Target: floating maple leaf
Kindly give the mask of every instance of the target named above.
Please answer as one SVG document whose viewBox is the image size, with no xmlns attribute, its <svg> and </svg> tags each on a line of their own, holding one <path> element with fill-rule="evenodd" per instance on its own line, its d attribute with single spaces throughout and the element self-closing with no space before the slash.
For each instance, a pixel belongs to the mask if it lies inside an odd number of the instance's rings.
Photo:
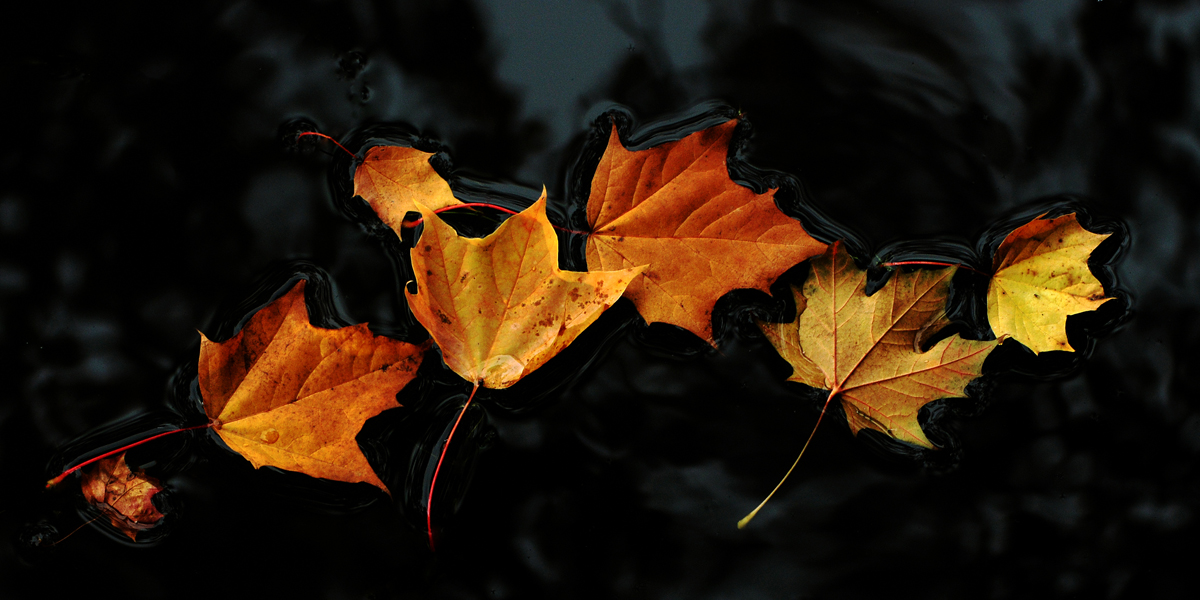
<svg viewBox="0 0 1200 600">
<path fill-rule="evenodd" d="M 565 348 L 623 294 L 632 279 L 642 271 L 642 267 L 606 272 L 572 272 L 558 269 L 558 240 L 545 214 L 545 191 L 531 207 L 503 222 L 490 236 L 477 239 L 461 237 L 429 209 L 422 207 L 425 229 L 411 256 L 418 292 L 408 294 L 410 308 L 438 345 L 448 366 L 466 380 L 494 390 L 509 387 Z"/>
<path fill-rule="evenodd" d="M 942 340 L 924 353 L 919 350 L 917 338 L 927 331 L 925 326 L 942 315 L 955 269 L 923 270 L 910 273 L 898 272 L 872 296 L 865 295 L 866 272 L 858 269 L 840 243 L 812 264 L 812 270 L 802 290 L 795 290 L 799 314 L 793 323 L 762 323 L 762 329 L 779 353 L 795 367 L 791 380 L 829 391 L 829 398 L 841 398 L 853 433 L 868 427 L 905 442 L 933 449 L 916 419 L 920 407 L 935 399 L 961 396 L 967 383 L 979 375 L 982 364 L 997 342 L 966 340 L 956 335 Z"/>
<path fill-rule="evenodd" d="M 815 260 L 802 290 L 795 290 L 798 318 L 792 323 L 763 323 L 759 325 L 780 355 L 794 367 L 790 380 L 829 391 L 821 416 L 835 397 L 840 398 L 851 430 L 855 434 L 868 427 L 900 441 L 934 449 L 916 418 L 920 407 L 936 399 L 963 396 L 967 384 L 980 375 L 983 362 L 999 342 L 993 341 L 972 341 L 953 335 L 921 353 L 918 343 L 927 335 L 929 323 L 940 323 L 955 268 L 908 273 L 897 272 L 877 293 L 866 296 L 866 272 L 858 269 L 840 243 L 836 243 L 821 257 Z M 757 508 L 738 525 L 743 526 L 758 512 Z"/>
<path fill-rule="evenodd" d="M 713 344 L 711 312 L 717 299 L 733 289 L 758 289 L 768 293 L 770 284 L 785 270 L 823 251 L 826 245 L 810 237 L 800 222 L 781 212 L 774 202 L 774 189 L 760 195 L 730 179 L 726 164 L 728 148 L 736 123 L 735 119 L 675 141 L 632 153 L 623 147 L 614 125 L 606 150 L 596 170 L 587 207 L 587 216 L 591 231 L 586 246 L 587 265 L 591 270 L 618 269 L 648 265 L 642 277 L 631 283 L 626 293 L 647 322 L 666 322 L 685 328 Z"/>
<path fill-rule="evenodd" d="M 989 283 L 987 301 L 989 322 L 995 335 L 1001 340 L 1012 337 L 1036 353 L 1053 350 L 1074 351 L 1068 341 L 1065 326 L 1067 316 L 1096 309 L 1113 298 L 1106 298 L 1101 284 L 1090 271 L 1087 264 L 1088 258 L 1098 245 L 1111 234 L 1095 234 L 1081 228 L 1074 212 L 1052 219 L 1037 218 L 1011 232 L 998 247 L 993 264 L 993 276 Z"/>
<path fill-rule="evenodd" d="M 227 341 L 215 344 L 202 334 L 198 373 L 205 410 L 221 440 L 257 467 L 270 466 L 337 481 L 366 482 L 388 491 L 362 454 L 354 438 L 366 420 L 385 410 L 397 406 L 396 395 L 413 377 L 426 347 L 371 334 L 365 323 L 338 329 L 316 328 L 309 323 L 304 297 L 304 281 L 299 281 L 288 293 L 257 312 L 237 335 Z"/>
<path fill-rule="evenodd" d="M 397 232 L 401 230 L 405 215 L 410 211 L 417 211 L 416 202 L 434 210 L 461 203 L 453 194 L 448 184 L 430 165 L 429 160 L 433 155 L 410 147 L 392 146 L 377 146 L 370 149 L 363 161 L 356 169 L 354 179 L 354 193 L 366 200 L 383 222 Z"/>
<path fill-rule="evenodd" d="M 152 503 L 152 497 L 163 489 L 159 481 L 140 470 L 132 472 L 126 463 L 125 453 L 98 461 L 95 467 L 84 473 L 81 483 L 84 498 L 108 516 L 113 526 L 136 542 L 139 532 L 152 528 L 160 523 L 164 516 Z"/>
<path fill-rule="evenodd" d="M 410 309 L 436 342 L 448 367 L 474 386 L 442 448 L 431 482 L 426 507 L 427 524 L 431 549 L 434 544 L 432 521 L 433 492 L 446 449 L 479 386 L 495 389 L 508 388 L 564 349 L 622 295 L 631 281 L 642 271 L 642 267 L 606 272 L 569 272 L 558 268 L 558 241 L 545 212 L 545 190 L 536 203 L 503 222 L 492 234 L 480 239 L 461 237 L 428 207 L 421 207 L 425 229 L 410 255 L 418 293 L 407 293 Z"/>
</svg>

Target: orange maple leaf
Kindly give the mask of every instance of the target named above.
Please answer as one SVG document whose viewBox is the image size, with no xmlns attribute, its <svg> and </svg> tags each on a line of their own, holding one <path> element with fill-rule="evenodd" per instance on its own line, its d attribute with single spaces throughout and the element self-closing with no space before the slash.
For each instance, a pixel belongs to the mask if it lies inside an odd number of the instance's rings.
<svg viewBox="0 0 1200 600">
<path fill-rule="evenodd" d="M 642 277 L 631 283 L 626 293 L 647 322 L 665 322 L 685 328 L 712 344 L 712 307 L 723 294 L 735 289 L 757 289 L 768 293 L 770 284 L 784 271 L 825 249 L 826 245 L 812 238 L 798 221 L 781 212 L 774 202 L 774 189 L 760 195 L 730 179 L 726 163 L 729 143 L 737 121 L 733 120 L 692 134 L 685 138 L 640 151 L 629 151 L 622 145 L 614 124 L 607 148 L 596 169 L 587 206 L 587 217 L 591 232 L 587 240 L 586 254 L 589 270 L 609 270 L 648 265 Z"/>
<path fill-rule="evenodd" d="M 101 460 L 82 476 L 81 485 L 84 498 L 108 516 L 113 526 L 136 542 L 138 533 L 156 526 L 165 517 L 152 503 L 152 497 L 163 489 L 159 481 L 140 470 L 132 472 L 126 463 L 125 453 Z"/>
<path fill-rule="evenodd" d="M 215 344 L 202 334 L 198 373 L 205 411 L 222 441 L 257 467 L 270 466 L 337 481 L 370 483 L 388 492 L 363 455 L 354 438 L 366 420 L 389 408 L 397 407 L 396 395 L 414 376 L 427 345 L 415 345 L 372 334 L 364 323 L 338 329 L 320 329 L 309 324 L 303 281 L 299 282 L 286 294 L 257 312 L 234 338 Z"/>
<path fill-rule="evenodd" d="M 450 369 L 468 381 L 495 390 L 509 387 L 559 353 L 621 296 L 632 279 L 642 271 L 641 267 L 605 272 L 565 272 L 558 267 L 558 240 L 545 214 L 545 191 L 536 203 L 503 222 L 490 236 L 476 239 L 461 237 L 428 207 L 421 207 L 425 229 L 410 255 L 418 291 L 407 295 L 411 311 L 433 337 Z"/>
<path fill-rule="evenodd" d="M 980 376 L 983 362 L 999 342 L 965 340 L 956 334 L 940 341 L 923 353 L 919 347 L 931 324 L 941 323 L 955 268 L 894 273 L 884 287 L 868 297 L 865 292 L 867 272 L 859 269 L 840 243 L 835 243 L 824 255 L 814 261 L 802 290 L 794 290 L 799 315 L 793 323 L 760 323 L 761 328 L 781 356 L 794 367 L 790 380 L 829 391 L 821 417 L 834 397 L 840 398 L 853 434 L 868 427 L 900 441 L 927 448 L 935 448 L 925 435 L 917 419 L 919 408 L 936 399 L 962 397 L 969 382 Z M 738 525 L 743 526 L 759 511 L 758 507 Z M 801 457 L 812 438 L 811 434 L 801 451 Z"/>
<path fill-rule="evenodd" d="M 433 168 L 428 161 L 433 154 L 409 147 L 395 146 L 375 146 L 368 151 L 363 161 L 356 169 L 354 177 L 354 193 L 366 200 L 382 221 L 399 234 L 408 211 L 417 211 L 416 202 L 434 210 L 462 203 L 453 194 L 448 184 Z"/>
</svg>

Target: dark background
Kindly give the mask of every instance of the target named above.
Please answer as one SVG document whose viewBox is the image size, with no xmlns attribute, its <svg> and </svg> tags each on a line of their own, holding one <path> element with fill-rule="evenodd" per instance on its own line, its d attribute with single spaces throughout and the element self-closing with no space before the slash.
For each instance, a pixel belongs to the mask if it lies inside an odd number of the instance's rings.
<svg viewBox="0 0 1200 600">
<path fill-rule="evenodd" d="M 117 3 L 7 5 L 1 17 L 4 136 L 0 159 L 0 598 L 120 594 L 124 597 L 537 598 L 1189 597 L 1195 593 L 1199 362 L 1200 4 L 1180 2 L 1077 1 L 975 2 L 524 2 L 360 2 L 197 2 L 187 8 Z M 712 99 L 743 111 L 755 130 L 746 155 L 752 165 L 796 174 L 816 206 L 877 250 L 890 242 L 947 236 L 966 242 L 1025 203 L 1050 194 L 1082 194 L 1091 214 L 1125 221 L 1133 241 L 1117 271 L 1137 310 L 1071 376 L 996 376 L 980 416 L 946 419 L 962 454 L 949 473 L 866 451 L 837 420 L 824 423 L 797 472 L 748 530 L 734 528 L 789 466 L 814 420 L 817 406 L 782 381 L 788 370 L 761 341 L 732 336 L 719 352 L 670 354 L 620 332 L 576 381 L 526 412 L 478 411 L 463 447 L 484 448 L 457 513 L 448 499 L 439 551 L 431 556 L 409 498 L 252 470 L 197 434 L 130 455 L 167 479 L 170 521 L 155 543 L 133 545 L 93 525 L 50 547 L 84 521 L 75 490 L 41 491 L 71 441 L 91 432 L 76 455 L 134 432 L 100 429 L 135 417 L 142 432 L 171 422 L 169 380 L 196 355 L 198 327 L 210 331 L 286 260 L 307 259 L 329 272 L 347 318 L 396 331 L 405 324 L 394 270 L 383 245 L 339 212 L 330 186 L 348 177 L 325 152 L 288 141 L 299 118 L 338 138 L 377 123 L 404 123 L 445 144 L 460 175 L 549 189 L 560 200 L 591 119 L 618 102 L 644 122 L 672 118 Z M 380 425 L 390 482 L 406 477 L 405 431 L 428 435 L 414 409 Z M 421 392 L 448 407 L 464 389 L 448 386 Z"/>
</svg>

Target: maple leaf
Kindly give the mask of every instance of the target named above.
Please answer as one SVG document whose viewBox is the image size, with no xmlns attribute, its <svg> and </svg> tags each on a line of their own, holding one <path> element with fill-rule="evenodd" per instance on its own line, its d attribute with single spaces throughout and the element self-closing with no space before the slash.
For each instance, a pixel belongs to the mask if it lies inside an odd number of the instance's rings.
<svg viewBox="0 0 1200 600">
<path fill-rule="evenodd" d="M 464 238 L 426 207 L 421 208 L 426 229 L 410 255 L 418 292 L 407 294 L 411 311 L 434 338 L 448 367 L 466 380 L 493 389 L 507 388 L 560 352 L 622 295 L 631 280 L 643 271 L 641 267 L 605 272 L 565 272 L 558 267 L 558 240 L 545 212 L 545 190 L 534 204 L 503 222 L 493 233 L 484 238 Z"/>
<path fill-rule="evenodd" d="M 936 447 L 926 438 L 917 418 L 919 408 L 933 400 L 963 396 L 967 384 L 980 375 L 983 362 L 999 342 L 965 340 L 956 334 L 940 341 L 924 353 L 919 346 L 929 335 L 931 324 L 944 323 L 944 309 L 955 268 L 907 273 L 898 272 L 875 294 L 866 296 L 866 272 L 858 268 L 839 242 L 811 264 L 811 270 L 802 290 L 794 288 L 798 317 L 791 323 L 759 323 L 762 330 L 780 355 L 794 367 L 790 380 L 829 391 L 821 418 L 834 398 L 840 398 L 852 433 L 856 434 L 865 428 L 876 430 L 897 440 L 927 448 Z M 782 479 L 766 500 L 738 523 L 743 528 L 782 485 Z M 785 481 L 800 460 L 799 456 L 784 477 Z M 812 439 L 812 433 L 801 450 L 800 457 Z"/>
<path fill-rule="evenodd" d="M 95 467 L 83 475 L 81 485 L 84 498 L 108 516 L 113 526 L 136 542 L 138 533 L 156 526 L 165 517 L 152 503 L 152 497 L 163 489 L 159 481 L 140 470 L 132 472 L 126 463 L 125 453 L 98 461 Z"/>
<path fill-rule="evenodd" d="M 1041 219 L 1043 215 L 1011 232 L 998 247 L 993 264 L 993 276 L 989 283 L 987 301 L 988 319 L 994 333 L 1001 341 L 1010 336 L 1036 353 L 1054 350 L 1075 351 L 1068 341 L 1065 328 L 1066 318 L 1070 315 L 1093 310 L 1113 298 L 1104 296 L 1103 286 L 1090 271 L 1087 264 L 1088 258 L 1098 245 L 1111 234 L 1094 234 L 1082 228 L 1073 212 L 1053 219 Z"/>
<path fill-rule="evenodd" d="M 757 289 L 769 293 L 769 285 L 784 271 L 825 249 L 826 245 L 812 238 L 798 221 L 781 212 L 774 202 L 774 189 L 760 195 L 730 179 L 726 163 L 729 143 L 737 122 L 732 120 L 678 140 L 640 151 L 629 151 L 622 145 L 614 124 L 605 152 L 596 169 L 587 206 L 587 217 L 591 232 L 586 243 L 587 265 L 592 270 L 619 269 L 648 264 L 643 276 L 631 283 L 626 293 L 647 322 L 665 322 L 685 328 L 712 344 L 712 307 L 723 294 L 735 289 Z"/>
<path fill-rule="evenodd" d="M 453 194 L 448 184 L 430 165 L 429 160 L 433 155 L 410 147 L 394 146 L 375 146 L 368 151 L 363 161 L 356 169 L 354 177 L 354 193 L 366 200 L 382 221 L 398 233 L 402 227 L 405 216 L 409 211 L 417 211 L 416 202 L 434 210 L 462 203 Z"/>
<path fill-rule="evenodd" d="M 866 271 L 859 270 L 839 242 L 814 263 L 802 290 L 795 290 L 799 315 L 793 323 L 761 323 L 761 328 L 779 353 L 795 368 L 790 380 L 829 391 L 829 398 L 840 397 L 853 434 L 867 427 L 904 442 L 934 448 L 923 432 L 916 417 L 921 406 L 936 399 L 962 396 L 968 382 L 979 376 L 983 361 L 998 342 L 965 340 L 957 335 L 941 340 L 926 352 L 919 351 L 919 340 L 927 334 L 926 324 L 941 319 L 955 268 L 895 273 L 885 286 L 870 297 L 865 294 Z"/>
<path fill-rule="evenodd" d="M 436 342 L 448 367 L 474 386 L 443 445 L 429 488 L 426 515 L 430 547 L 434 547 L 432 512 L 434 490 L 449 443 L 479 386 L 500 390 L 511 386 L 564 349 L 618 299 L 644 267 L 605 272 L 574 272 L 561 270 L 558 265 L 558 240 L 545 212 L 546 196 L 544 188 L 538 202 L 504 221 L 493 233 L 483 238 L 462 238 L 428 207 L 420 206 L 425 228 L 410 255 L 418 292 L 406 292 L 410 309 Z"/>
<path fill-rule="evenodd" d="M 290 291 L 256 313 L 235 337 L 217 344 L 202 334 L 198 373 L 205 411 L 222 441 L 257 467 L 270 466 L 337 481 L 370 483 L 388 492 L 363 455 L 354 439 L 365 421 L 384 410 L 398 406 L 395 396 L 414 376 L 427 345 L 416 345 L 372 334 L 365 324 L 331 330 L 310 325 L 304 294 L 305 281 L 298 282 Z"/>
</svg>

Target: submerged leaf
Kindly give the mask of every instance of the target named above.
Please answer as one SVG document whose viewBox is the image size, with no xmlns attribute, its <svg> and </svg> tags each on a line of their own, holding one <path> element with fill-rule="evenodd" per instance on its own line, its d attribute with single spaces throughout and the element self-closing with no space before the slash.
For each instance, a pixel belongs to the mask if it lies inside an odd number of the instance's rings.
<svg viewBox="0 0 1200 600">
<path fill-rule="evenodd" d="M 152 497 L 163 489 L 159 481 L 141 471 L 131 471 L 125 461 L 125 452 L 116 456 L 100 460 L 95 467 L 84 473 L 81 482 L 84 499 L 99 508 L 110 520 L 113 526 L 136 542 L 139 533 L 159 524 L 164 516 L 152 503 Z"/>
</svg>

